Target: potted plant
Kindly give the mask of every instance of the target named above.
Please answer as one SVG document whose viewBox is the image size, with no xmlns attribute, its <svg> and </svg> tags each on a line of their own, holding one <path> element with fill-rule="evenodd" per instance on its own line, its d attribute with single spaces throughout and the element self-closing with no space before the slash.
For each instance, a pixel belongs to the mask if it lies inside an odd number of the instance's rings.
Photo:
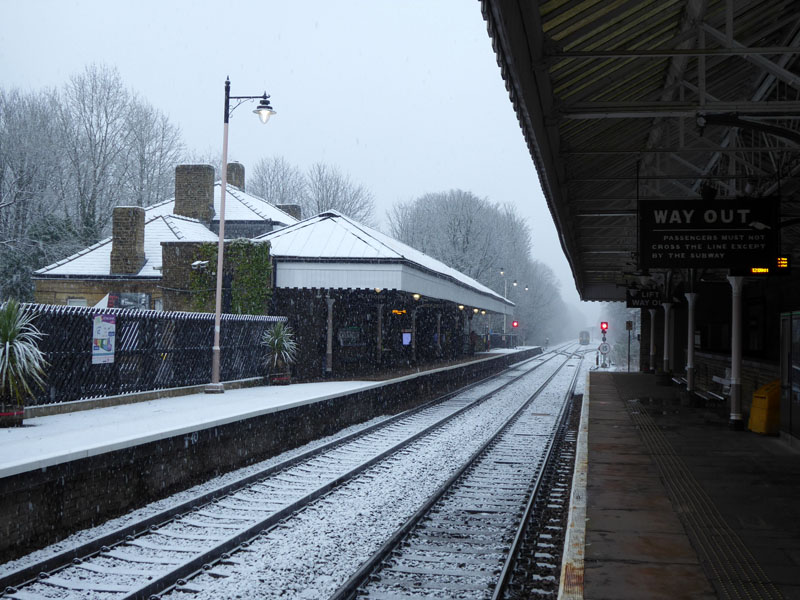
<svg viewBox="0 0 800 600">
<path fill-rule="evenodd" d="M 24 414 L 23 402 L 26 397 L 33 396 L 32 386 L 44 387 L 44 369 L 47 365 L 43 354 L 39 349 L 37 343 L 43 336 L 32 322 L 33 316 L 25 313 L 16 300 L 9 300 L 0 306 L 0 427 L 22 426 Z"/>
<path fill-rule="evenodd" d="M 292 329 L 285 322 L 278 322 L 263 334 L 261 343 L 266 349 L 266 359 L 269 372 L 269 383 L 276 385 L 288 385 L 291 381 L 290 367 L 296 360 L 298 348 Z"/>
</svg>

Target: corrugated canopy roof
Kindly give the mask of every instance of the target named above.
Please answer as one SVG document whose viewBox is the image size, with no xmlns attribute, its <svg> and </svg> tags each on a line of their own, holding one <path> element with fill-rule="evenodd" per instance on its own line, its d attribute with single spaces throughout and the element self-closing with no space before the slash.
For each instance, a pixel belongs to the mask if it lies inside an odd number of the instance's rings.
<svg viewBox="0 0 800 600">
<path fill-rule="evenodd" d="M 623 300 L 626 287 L 641 277 L 637 270 L 637 199 L 700 199 L 701 185 L 712 185 L 719 198 L 782 195 L 782 253 L 798 252 L 798 208 L 792 199 L 798 188 L 796 177 L 800 168 L 800 62 L 800 3 L 796 0 L 482 0 L 482 8 L 506 85 L 540 177 L 541 185 L 581 296 L 585 300 Z"/>
</svg>

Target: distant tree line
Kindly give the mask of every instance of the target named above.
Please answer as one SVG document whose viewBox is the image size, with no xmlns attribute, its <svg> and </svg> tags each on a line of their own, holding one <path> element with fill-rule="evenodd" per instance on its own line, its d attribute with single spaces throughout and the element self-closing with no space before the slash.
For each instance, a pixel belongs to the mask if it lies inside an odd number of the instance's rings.
<svg viewBox="0 0 800 600">
<path fill-rule="evenodd" d="M 304 172 L 281 157 L 263 158 L 255 166 L 247 184 L 248 191 L 274 204 L 300 204 L 304 218 L 329 210 L 334 209 L 361 223 L 371 226 L 375 226 L 375 211 L 373 194 L 367 188 L 352 181 L 350 177 L 332 165 L 320 162 L 314 163 Z"/>
<path fill-rule="evenodd" d="M 396 205 L 389 215 L 390 234 L 397 239 L 437 259 L 482 283 L 515 303 L 514 315 L 506 320 L 506 331 L 511 332 L 511 320 L 518 320 L 527 343 L 544 344 L 548 338 L 552 342 L 577 338 L 580 317 L 567 307 L 560 294 L 558 281 L 551 268 L 532 258 L 534 251 L 529 227 L 513 206 L 495 204 L 468 191 L 452 190 L 445 192 L 426 194 L 413 201 Z M 494 332 L 503 332 L 503 317 L 495 315 L 473 319 L 473 326 L 481 334 L 488 328 Z"/>
</svg>

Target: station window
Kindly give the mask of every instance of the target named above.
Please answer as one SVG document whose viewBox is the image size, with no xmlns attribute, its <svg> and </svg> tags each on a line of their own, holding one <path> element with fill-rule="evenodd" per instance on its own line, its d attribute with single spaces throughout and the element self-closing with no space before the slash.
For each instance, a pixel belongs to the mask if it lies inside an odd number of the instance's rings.
<svg viewBox="0 0 800 600">
<path fill-rule="evenodd" d="M 87 307 L 87 300 L 84 298 L 68 298 L 66 302 L 66 306 L 72 306 Z"/>
</svg>

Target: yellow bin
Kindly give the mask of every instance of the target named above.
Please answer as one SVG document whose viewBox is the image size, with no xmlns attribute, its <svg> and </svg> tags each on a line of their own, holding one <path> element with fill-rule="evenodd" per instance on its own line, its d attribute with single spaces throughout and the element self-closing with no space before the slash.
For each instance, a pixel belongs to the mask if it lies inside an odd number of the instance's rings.
<svg viewBox="0 0 800 600">
<path fill-rule="evenodd" d="M 777 435 L 779 430 L 780 398 L 780 384 L 779 380 L 774 380 L 761 387 L 753 393 L 752 402 L 748 426 L 751 431 L 762 434 Z"/>
</svg>

